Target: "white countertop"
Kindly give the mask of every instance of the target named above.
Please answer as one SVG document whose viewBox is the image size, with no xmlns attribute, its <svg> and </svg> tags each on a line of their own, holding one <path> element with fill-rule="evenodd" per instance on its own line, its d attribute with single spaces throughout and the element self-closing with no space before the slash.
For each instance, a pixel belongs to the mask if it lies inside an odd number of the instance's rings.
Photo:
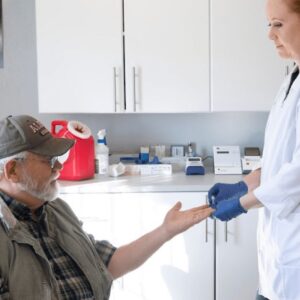
<svg viewBox="0 0 300 300">
<path fill-rule="evenodd" d="M 150 192 L 207 192 L 213 184 L 218 182 L 233 183 L 242 179 L 242 175 L 216 175 L 213 173 L 208 173 L 205 175 L 196 175 L 188 176 L 182 172 L 178 172 L 171 175 L 124 176 L 121 176 L 116 178 L 100 175 L 96 175 L 93 179 L 78 181 L 59 181 L 60 185 L 60 193 L 127 193 Z"/>
</svg>

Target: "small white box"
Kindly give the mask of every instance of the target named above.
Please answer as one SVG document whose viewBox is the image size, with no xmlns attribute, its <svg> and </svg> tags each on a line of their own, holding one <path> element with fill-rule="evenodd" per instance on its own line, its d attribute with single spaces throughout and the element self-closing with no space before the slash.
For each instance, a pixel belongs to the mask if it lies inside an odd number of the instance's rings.
<svg viewBox="0 0 300 300">
<path fill-rule="evenodd" d="M 126 169 L 125 173 L 129 175 L 168 175 L 172 174 L 172 165 L 170 164 L 133 164 L 127 164 L 129 165 L 125 165 Z"/>
<path fill-rule="evenodd" d="M 143 175 L 168 175 L 172 174 L 172 165 L 170 164 L 150 164 L 146 165 L 140 165 L 140 174 Z"/>
</svg>

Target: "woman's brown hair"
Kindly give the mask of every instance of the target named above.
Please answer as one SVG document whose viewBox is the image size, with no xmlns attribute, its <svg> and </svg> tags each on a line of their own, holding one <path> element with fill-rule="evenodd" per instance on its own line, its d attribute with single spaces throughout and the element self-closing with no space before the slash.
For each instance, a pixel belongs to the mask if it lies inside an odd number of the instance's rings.
<svg viewBox="0 0 300 300">
<path fill-rule="evenodd" d="M 286 0 L 288 5 L 293 12 L 300 14 L 300 0 Z"/>
</svg>

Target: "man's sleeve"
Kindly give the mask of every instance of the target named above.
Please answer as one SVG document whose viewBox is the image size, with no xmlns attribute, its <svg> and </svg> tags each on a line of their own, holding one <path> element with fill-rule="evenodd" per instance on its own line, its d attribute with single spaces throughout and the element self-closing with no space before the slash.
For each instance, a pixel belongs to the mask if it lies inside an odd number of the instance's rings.
<svg viewBox="0 0 300 300">
<path fill-rule="evenodd" d="M 91 240 L 94 245 L 97 252 L 99 256 L 105 265 L 107 267 L 109 263 L 112 256 L 116 250 L 117 248 L 113 246 L 110 242 L 104 240 L 100 241 L 96 241 L 92 235 L 89 235 L 90 240 Z"/>
</svg>

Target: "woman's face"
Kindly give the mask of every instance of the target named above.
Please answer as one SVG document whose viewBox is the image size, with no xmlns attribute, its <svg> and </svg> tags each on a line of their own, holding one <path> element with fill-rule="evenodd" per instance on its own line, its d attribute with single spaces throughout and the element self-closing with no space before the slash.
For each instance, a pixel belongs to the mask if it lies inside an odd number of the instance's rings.
<svg viewBox="0 0 300 300">
<path fill-rule="evenodd" d="M 269 33 L 269 38 L 274 41 L 275 46 L 279 54 L 282 58 L 286 58 L 291 59 L 295 61 L 299 64 L 300 60 L 300 14 L 292 11 L 290 7 L 287 2 L 292 0 L 267 0 L 266 10 L 270 28 Z"/>
</svg>

